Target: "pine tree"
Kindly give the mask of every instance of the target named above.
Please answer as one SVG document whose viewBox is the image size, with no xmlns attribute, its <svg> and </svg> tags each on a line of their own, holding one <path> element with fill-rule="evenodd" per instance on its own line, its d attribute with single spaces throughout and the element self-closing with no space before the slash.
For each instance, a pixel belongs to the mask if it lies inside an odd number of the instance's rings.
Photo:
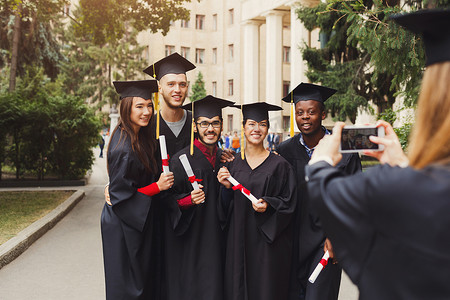
<svg viewBox="0 0 450 300">
<path fill-rule="evenodd" d="M 199 72 L 196 80 L 193 86 L 192 87 L 192 95 L 190 98 L 192 103 L 193 102 L 199 100 L 205 97 L 206 95 L 205 83 L 203 80 L 203 76 L 201 72 Z"/>
<path fill-rule="evenodd" d="M 391 109 L 396 97 L 401 94 L 404 98 L 406 105 L 415 105 L 417 97 L 424 66 L 424 52 L 422 42 L 420 38 L 401 28 L 387 18 L 392 14 L 403 12 L 407 6 L 410 11 L 420 9 L 429 4 L 416 0 L 406 0 L 401 8 L 398 0 L 357 0 L 353 1 L 341 0 L 330 0 L 313 8 L 302 7 L 297 11 L 299 18 L 309 31 L 319 27 L 322 49 L 316 49 L 304 46 L 302 50 L 304 58 L 307 62 L 308 67 L 307 78 L 313 82 L 338 89 L 337 95 L 326 102 L 327 107 L 333 116 L 340 120 L 350 119 L 354 123 L 359 106 L 369 108 L 369 99 L 375 103 L 379 114 Z M 434 6 L 448 6 L 448 0 L 433 1 Z"/>
</svg>

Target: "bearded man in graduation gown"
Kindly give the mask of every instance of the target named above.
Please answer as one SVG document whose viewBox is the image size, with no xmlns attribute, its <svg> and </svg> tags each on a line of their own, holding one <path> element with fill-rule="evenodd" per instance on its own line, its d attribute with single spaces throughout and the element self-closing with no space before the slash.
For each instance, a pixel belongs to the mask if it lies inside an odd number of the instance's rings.
<svg viewBox="0 0 450 300">
<path fill-rule="evenodd" d="M 324 254 L 324 244 L 331 245 L 325 235 L 317 216 L 312 212 L 306 186 L 304 171 L 318 142 L 329 132 L 321 125 L 326 116 L 324 101 L 334 94 L 336 90 L 308 83 L 302 83 L 282 100 L 295 105 L 295 119 L 300 133 L 280 144 L 276 151 L 292 165 L 296 176 L 298 190 L 297 195 L 298 199 L 294 223 L 294 238 L 293 261 L 290 283 L 290 300 L 304 299 L 309 300 L 336 300 L 338 296 L 342 270 L 336 262 L 330 263 L 323 269 L 313 285 L 307 280 Z M 361 171 L 361 162 L 358 154 L 343 154 L 343 158 L 337 167 L 347 174 L 352 174 Z"/>
<path fill-rule="evenodd" d="M 186 109 L 193 110 L 195 125 L 194 129 L 197 135 L 193 145 L 186 147 L 171 157 L 170 168 L 174 172 L 175 182 L 172 191 L 172 198 L 166 201 L 167 208 L 166 223 L 164 227 L 165 247 L 163 299 L 172 300 L 182 299 L 187 300 L 223 300 L 223 269 L 225 249 L 224 240 L 225 236 L 220 223 L 218 213 L 218 202 L 219 184 L 216 177 L 220 162 L 221 150 L 217 145 L 222 129 L 222 116 L 221 109 L 235 103 L 208 95 L 202 99 L 184 106 Z M 195 177 L 189 179 L 179 157 L 182 155 L 186 155 Z M 191 183 L 198 179 L 201 189 L 194 190 Z M 192 156 L 190 152 L 192 146 Z"/>
</svg>

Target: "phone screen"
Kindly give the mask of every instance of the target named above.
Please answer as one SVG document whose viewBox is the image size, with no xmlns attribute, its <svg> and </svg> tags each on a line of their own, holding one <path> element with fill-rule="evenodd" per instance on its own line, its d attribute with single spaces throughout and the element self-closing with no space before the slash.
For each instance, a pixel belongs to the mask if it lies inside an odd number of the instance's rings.
<svg viewBox="0 0 450 300">
<path fill-rule="evenodd" d="M 341 150 L 379 150 L 379 146 L 373 143 L 369 140 L 369 136 L 373 135 L 376 136 L 378 135 L 378 129 L 374 127 L 369 128 L 344 128 L 342 132 L 341 141 Z"/>
</svg>

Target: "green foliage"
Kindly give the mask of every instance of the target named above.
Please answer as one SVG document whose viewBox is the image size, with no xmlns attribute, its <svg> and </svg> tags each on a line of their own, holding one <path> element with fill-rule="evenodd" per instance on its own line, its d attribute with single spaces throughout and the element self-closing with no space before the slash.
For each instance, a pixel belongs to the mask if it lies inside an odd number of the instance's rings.
<svg viewBox="0 0 450 300">
<path fill-rule="evenodd" d="M 181 6 L 186 2 L 190 2 L 190 0 L 144 0 L 140 1 L 134 0 L 123 0 L 119 1 L 113 0 L 80 0 L 79 5 L 81 14 L 78 22 L 74 25 L 77 36 L 82 37 L 86 37 L 96 45 L 101 46 L 110 43 L 115 43 L 121 40 L 126 31 L 127 24 L 140 31 L 149 30 L 154 33 L 161 31 L 164 35 L 170 30 L 170 22 L 181 19 L 189 20 L 189 11 Z"/>
<path fill-rule="evenodd" d="M 64 179 L 74 179 L 83 177 L 90 168 L 93 162 L 92 148 L 97 144 L 97 139 L 100 128 L 100 122 L 95 116 L 92 110 L 78 97 L 70 95 L 54 96 L 48 89 L 54 86 L 44 74 L 43 68 L 29 68 L 26 74 L 19 82 L 14 92 L 0 92 L 0 137 L 5 143 L 0 143 L 0 162 L 10 164 L 16 171 L 16 178 L 21 178 L 25 174 L 35 174 L 38 179 L 42 179 L 47 175 L 52 174 Z"/>
<path fill-rule="evenodd" d="M 206 95 L 205 83 L 203 80 L 203 76 L 201 72 L 199 72 L 196 80 L 193 86 L 192 87 L 192 94 L 190 98 L 192 103 L 193 102 L 199 100 L 205 97 Z"/>
<path fill-rule="evenodd" d="M 20 7 L 20 12 L 21 20 L 18 59 L 18 75 L 24 75 L 26 67 L 33 64 L 42 66 L 49 77 L 55 78 L 58 72 L 58 67 L 59 61 L 65 60 L 60 51 L 60 45 L 54 33 L 54 28 L 61 27 L 62 7 L 66 1 L 62 0 L 31 0 L 27 1 L 9 0 L 0 0 L 0 67 L 7 65 L 10 61 L 12 53 L 12 45 L 14 30 L 14 18 Z"/>
<path fill-rule="evenodd" d="M 401 127 L 395 128 L 394 129 L 394 130 L 398 137 L 403 150 L 405 151 L 407 149 L 408 145 L 409 139 L 413 125 L 410 123 L 404 123 Z"/>
<path fill-rule="evenodd" d="M 307 61 L 308 69 L 307 76 L 309 80 L 337 89 L 338 93 L 325 103 L 327 108 L 331 110 L 332 116 L 344 121 L 347 116 L 354 123 L 359 106 L 370 109 L 368 100 L 372 100 L 376 105 L 378 109 L 377 113 L 382 113 L 391 108 L 397 96 L 402 95 L 407 106 L 412 106 L 416 103 L 423 71 L 424 61 L 424 52 L 421 39 L 411 33 L 404 30 L 388 19 L 389 15 L 407 10 L 416 10 L 428 5 L 426 1 L 410 0 L 404 1 L 402 8 L 397 0 L 330 0 L 313 8 L 302 7 L 297 12 L 299 18 L 309 31 L 320 27 L 322 43 L 326 45 L 323 49 L 314 49 L 305 45 L 302 50 L 303 58 Z M 449 0 L 432 1 L 435 6 L 448 6 Z"/>
<path fill-rule="evenodd" d="M 395 111 L 391 108 L 390 108 L 388 109 L 387 109 L 383 112 L 379 114 L 378 113 L 377 119 L 380 120 L 384 120 L 392 125 L 393 125 L 397 118 Z"/>
</svg>

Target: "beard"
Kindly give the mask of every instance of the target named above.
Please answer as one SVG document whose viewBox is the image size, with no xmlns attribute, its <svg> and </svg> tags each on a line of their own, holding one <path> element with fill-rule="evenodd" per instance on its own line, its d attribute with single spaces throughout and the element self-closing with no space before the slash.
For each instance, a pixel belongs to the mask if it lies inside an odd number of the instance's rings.
<svg viewBox="0 0 450 300">
<path fill-rule="evenodd" d="M 216 145 L 218 141 L 218 135 L 214 132 L 207 132 L 203 135 L 202 135 L 198 133 L 197 136 L 198 134 L 198 139 L 205 145 Z M 208 134 L 214 134 L 216 138 L 214 142 L 208 141 L 203 137 Z"/>
</svg>

